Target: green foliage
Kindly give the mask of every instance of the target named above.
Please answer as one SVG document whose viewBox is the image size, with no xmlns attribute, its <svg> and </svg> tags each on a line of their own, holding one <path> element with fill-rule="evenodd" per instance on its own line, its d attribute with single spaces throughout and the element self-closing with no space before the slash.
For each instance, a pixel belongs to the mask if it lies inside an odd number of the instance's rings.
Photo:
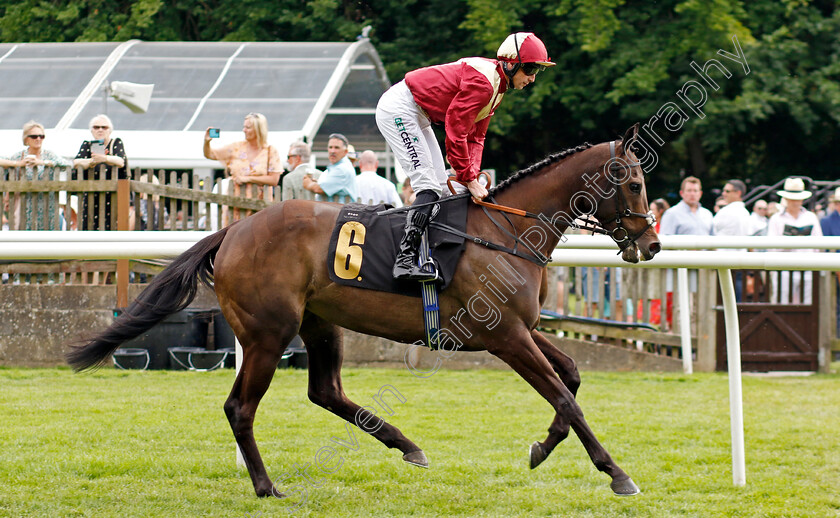
<svg viewBox="0 0 840 518">
<path fill-rule="evenodd" d="M 424 516 L 505 517 L 514 516 L 659 517 L 736 516 L 745 518 L 773 516 L 795 517 L 834 516 L 840 505 L 838 494 L 840 454 L 836 401 L 840 380 L 836 374 L 799 378 L 743 377 L 747 486 L 732 486 L 728 385 L 726 374 L 583 373 L 578 400 L 595 435 L 643 490 L 636 497 L 614 497 L 608 488 L 609 477 L 597 471 L 573 432 L 537 470 L 527 469 L 527 445 L 544 438 L 553 412 L 525 381 L 509 371 L 441 371 L 427 379 L 417 378 L 405 369 L 344 369 L 344 386 L 348 396 L 359 404 L 377 406 L 372 397 L 389 384 L 405 398 L 405 404 L 386 397 L 395 414 L 386 418 L 426 451 L 431 465 L 427 471 L 403 463 L 399 454 L 356 429 L 357 451 L 337 446 L 330 437 L 347 438 L 343 420 L 307 401 L 307 372 L 279 369 L 256 414 L 255 433 L 268 472 L 274 481 L 298 465 L 310 464 L 308 473 L 321 487 L 309 487 L 306 504 L 291 514 L 282 500 L 255 498 L 247 471 L 235 465 L 233 437 L 221 406 L 233 382 L 234 372 L 131 372 L 106 369 L 94 374 L 76 375 L 65 369 L 0 369 L 0 415 L 0 516 L 240 517 L 251 516 Z M 343 462 L 335 472 L 323 475 L 315 466 L 315 454 L 324 446 L 335 446 Z"/>
</svg>

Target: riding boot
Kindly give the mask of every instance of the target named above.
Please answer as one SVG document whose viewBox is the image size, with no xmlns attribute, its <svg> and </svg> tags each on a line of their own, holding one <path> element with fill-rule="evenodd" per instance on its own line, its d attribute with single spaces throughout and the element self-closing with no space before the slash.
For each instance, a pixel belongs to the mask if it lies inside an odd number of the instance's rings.
<svg viewBox="0 0 840 518">
<path fill-rule="evenodd" d="M 419 248 L 423 234 L 428 224 L 429 215 L 419 210 L 410 210 L 407 215 L 403 236 L 399 244 L 399 251 L 392 271 L 394 279 L 405 280 L 427 281 L 435 279 L 436 274 L 422 271 L 418 264 Z"/>
</svg>

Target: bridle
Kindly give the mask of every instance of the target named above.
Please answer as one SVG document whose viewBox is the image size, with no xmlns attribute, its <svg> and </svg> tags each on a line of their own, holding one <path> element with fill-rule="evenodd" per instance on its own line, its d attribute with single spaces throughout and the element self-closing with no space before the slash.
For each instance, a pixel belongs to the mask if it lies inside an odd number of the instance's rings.
<svg viewBox="0 0 840 518">
<path fill-rule="evenodd" d="M 655 215 L 650 210 L 645 214 L 631 211 L 622 188 L 622 182 L 617 181 L 617 173 L 625 167 L 631 167 L 640 166 L 640 162 L 619 163 L 615 153 L 616 141 L 611 141 L 609 145 L 610 149 L 610 159 L 604 167 L 609 171 L 611 183 L 616 186 L 615 191 L 615 228 L 608 230 L 597 220 L 586 219 L 584 225 L 578 225 L 579 229 L 610 236 L 620 249 L 619 253 L 631 245 L 636 246 L 636 242 L 647 230 L 655 225 L 656 221 Z M 647 224 L 643 229 L 633 236 L 623 225 L 623 219 L 632 217 L 642 218 L 646 220 Z"/>
<path fill-rule="evenodd" d="M 616 187 L 616 208 L 615 219 L 616 227 L 612 230 L 608 230 L 597 220 L 585 219 L 583 225 L 575 225 L 576 228 L 610 236 L 619 247 L 619 254 L 632 245 L 637 246 L 636 242 L 656 221 L 652 210 L 645 214 L 631 211 L 616 175 L 618 170 L 628 167 L 640 166 L 640 162 L 620 164 L 615 154 L 616 141 L 610 141 L 610 160 L 604 165 L 609 171 L 611 181 Z M 490 242 L 480 237 L 467 234 L 450 226 L 434 221 L 430 222 L 430 226 L 472 241 L 477 244 L 496 250 L 505 252 L 530 261 L 544 268 L 550 261 L 550 257 L 545 255 L 520 236 L 509 231 L 491 216 L 488 209 L 499 211 L 511 227 L 516 228 L 505 214 L 512 214 L 523 217 L 545 221 L 541 216 L 524 210 L 495 204 L 489 196 L 490 202 L 472 198 L 473 202 L 481 207 L 488 219 L 504 233 L 515 241 L 516 245 L 512 248 Z M 461 194 L 456 194 L 452 195 L 433 202 L 385 210 L 376 213 L 381 216 L 401 212 L 426 205 L 433 205 L 472 196 L 469 192 Z M 632 217 L 644 218 L 648 223 L 641 231 L 631 237 L 630 232 L 623 226 L 623 219 Z M 451 178 L 446 182 L 452 190 Z M 520 245 L 528 251 L 519 250 Z"/>
</svg>

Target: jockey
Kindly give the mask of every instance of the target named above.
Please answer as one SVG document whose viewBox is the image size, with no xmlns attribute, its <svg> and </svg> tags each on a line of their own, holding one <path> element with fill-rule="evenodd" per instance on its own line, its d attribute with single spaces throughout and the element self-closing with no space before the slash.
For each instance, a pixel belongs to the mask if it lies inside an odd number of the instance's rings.
<svg viewBox="0 0 840 518">
<path fill-rule="evenodd" d="M 407 73 L 405 78 L 383 94 L 376 107 L 376 121 L 379 129 L 395 154 L 396 158 L 410 179 L 413 190 L 417 193 L 415 205 L 426 204 L 408 212 L 393 272 L 395 279 L 430 280 L 435 276 L 422 271 L 418 265 L 418 248 L 432 210 L 432 204 L 440 198 L 443 186 L 447 180 L 446 169 L 440 147 L 431 128 L 431 123 L 444 124 L 446 136 L 445 143 L 447 158 L 459 182 L 463 183 L 474 197 L 481 199 L 487 195 L 487 189 L 478 181 L 486 131 L 491 117 L 508 88 L 521 89 L 535 81 L 536 73 L 552 65 L 544 43 L 532 33 L 521 32 L 509 35 L 498 49 L 496 60 L 477 57 L 464 58 L 455 62 L 423 68 Z"/>
</svg>

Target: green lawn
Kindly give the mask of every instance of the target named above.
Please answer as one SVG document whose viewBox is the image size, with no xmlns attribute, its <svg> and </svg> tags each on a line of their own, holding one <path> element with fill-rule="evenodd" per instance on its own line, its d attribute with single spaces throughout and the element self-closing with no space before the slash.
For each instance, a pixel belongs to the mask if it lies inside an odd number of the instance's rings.
<svg viewBox="0 0 840 518">
<path fill-rule="evenodd" d="M 334 473 L 312 475 L 319 487 L 307 485 L 298 478 L 283 485 L 306 489 L 288 501 L 255 498 L 247 472 L 235 466 L 233 441 L 222 408 L 234 372 L 129 372 L 106 369 L 94 374 L 76 375 L 65 369 L 0 369 L 0 516 L 182 517 L 385 516 L 744 517 L 840 517 L 840 375 L 782 378 L 744 376 L 747 486 L 732 486 L 727 377 L 723 374 L 584 373 L 579 399 L 592 428 L 616 460 L 643 489 L 640 495 L 622 498 L 611 495 L 608 476 L 596 471 L 573 433 L 538 470 L 528 470 L 527 447 L 533 440 L 542 440 L 552 415 L 550 407 L 513 373 L 493 371 L 441 372 L 421 380 L 406 370 L 347 369 L 343 378 L 348 395 L 362 405 L 375 405 L 372 398 L 384 384 L 393 386 L 407 401 L 388 400 L 396 414 L 388 419 L 425 450 L 431 465 L 427 471 L 402 462 L 401 456 L 355 428 L 356 452 L 330 441 L 331 436 L 349 441 L 344 422 L 307 401 L 305 371 L 278 371 L 257 415 L 256 434 L 269 473 L 275 480 L 298 465 L 312 464 L 319 449 L 333 445 L 341 457 L 333 459 Z M 290 514 L 289 503 L 302 504 Z"/>
</svg>

